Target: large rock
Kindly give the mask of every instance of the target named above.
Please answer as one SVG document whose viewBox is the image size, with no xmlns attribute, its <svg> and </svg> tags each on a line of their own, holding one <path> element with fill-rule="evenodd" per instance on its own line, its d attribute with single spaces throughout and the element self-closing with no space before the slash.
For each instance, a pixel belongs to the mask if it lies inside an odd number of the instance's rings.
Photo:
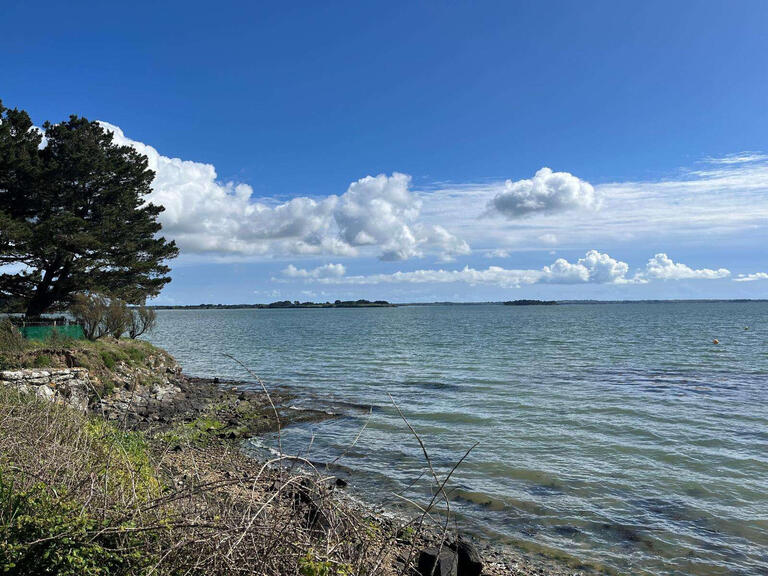
<svg viewBox="0 0 768 576">
<path fill-rule="evenodd" d="M 451 544 L 451 549 L 455 550 L 458 556 L 458 576 L 481 576 L 483 566 L 479 552 L 473 544 L 460 536 L 455 543 Z"/>
<path fill-rule="evenodd" d="M 421 551 L 418 560 L 417 568 L 421 576 L 459 576 L 458 571 L 458 553 L 445 546 L 440 550 L 437 548 L 428 548 Z"/>
</svg>

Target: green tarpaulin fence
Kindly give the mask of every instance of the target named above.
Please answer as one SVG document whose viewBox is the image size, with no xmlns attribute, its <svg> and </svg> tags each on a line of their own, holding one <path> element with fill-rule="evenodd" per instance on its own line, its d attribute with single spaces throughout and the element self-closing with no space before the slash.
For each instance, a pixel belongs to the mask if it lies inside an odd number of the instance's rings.
<svg viewBox="0 0 768 576">
<path fill-rule="evenodd" d="M 76 339 L 84 339 L 84 333 L 81 325 L 63 325 L 59 326 L 47 325 L 32 325 L 18 327 L 25 338 L 31 340 L 43 340 L 50 336 L 55 330 L 59 336 Z"/>
</svg>

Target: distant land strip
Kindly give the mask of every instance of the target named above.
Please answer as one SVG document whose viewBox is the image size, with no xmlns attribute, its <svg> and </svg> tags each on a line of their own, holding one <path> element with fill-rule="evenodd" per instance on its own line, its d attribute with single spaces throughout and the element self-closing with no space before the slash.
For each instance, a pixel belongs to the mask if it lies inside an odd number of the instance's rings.
<svg viewBox="0 0 768 576">
<path fill-rule="evenodd" d="M 453 302 L 447 301 L 431 302 L 392 303 L 382 300 L 370 301 L 366 300 L 323 302 L 280 301 L 271 303 L 247 304 L 207 304 L 185 305 L 151 305 L 147 306 L 157 310 L 220 309 L 230 310 L 237 309 L 303 309 L 326 308 L 378 308 L 426 306 L 466 306 L 489 305 L 522 306 L 549 305 L 584 305 L 629 304 L 719 303 L 757 303 L 768 302 L 768 299 L 722 299 L 632 300 L 566 300 L 552 301 L 523 299 L 525 300 L 474 302 Z"/>
<path fill-rule="evenodd" d="M 187 305 L 157 305 L 151 306 L 151 308 L 163 310 L 170 309 L 286 309 L 309 308 L 352 308 L 375 307 L 393 307 L 397 305 L 382 300 L 374 301 L 363 300 L 347 301 L 337 300 L 333 302 L 326 302 L 325 303 L 290 301 L 287 300 L 274 302 L 267 304 L 209 304 Z"/>
</svg>

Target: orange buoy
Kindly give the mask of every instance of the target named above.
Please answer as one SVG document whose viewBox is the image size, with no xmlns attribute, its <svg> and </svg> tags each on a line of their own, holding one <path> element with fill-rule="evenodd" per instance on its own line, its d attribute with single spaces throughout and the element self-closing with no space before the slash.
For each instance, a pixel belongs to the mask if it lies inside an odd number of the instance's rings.
<svg viewBox="0 0 768 576">
<path fill-rule="evenodd" d="M 717 345 L 718 343 L 719 345 L 719 340 L 717 339 L 713 339 L 713 344 Z"/>
</svg>

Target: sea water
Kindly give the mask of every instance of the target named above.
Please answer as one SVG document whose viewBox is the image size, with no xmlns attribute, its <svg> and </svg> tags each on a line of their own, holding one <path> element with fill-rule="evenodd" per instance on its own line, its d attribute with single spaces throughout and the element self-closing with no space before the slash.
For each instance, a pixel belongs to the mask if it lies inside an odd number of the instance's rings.
<svg viewBox="0 0 768 576">
<path fill-rule="evenodd" d="M 297 407 L 321 406 L 341 416 L 322 422 L 291 427 L 283 432 L 283 447 L 322 463 L 344 454 L 335 472 L 349 476 L 353 493 L 378 505 L 403 505 L 397 494 L 423 504 L 433 496 L 421 449 L 394 406 L 394 401 L 425 443 L 437 473 L 443 477 L 476 441 L 477 445 L 448 482 L 453 508 L 463 529 L 500 543 L 619 573 L 715 575 L 722 574 L 764 575 L 768 573 L 768 303 L 751 302 L 568 304 L 553 306 L 448 305 L 352 309 L 160 310 L 158 326 L 149 338 L 175 355 L 188 374 L 253 381 L 253 377 L 224 355 L 234 356 L 271 386 L 290 386 L 297 394 Z M 257 448 L 273 439 L 255 439 Z"/>
</svg>

